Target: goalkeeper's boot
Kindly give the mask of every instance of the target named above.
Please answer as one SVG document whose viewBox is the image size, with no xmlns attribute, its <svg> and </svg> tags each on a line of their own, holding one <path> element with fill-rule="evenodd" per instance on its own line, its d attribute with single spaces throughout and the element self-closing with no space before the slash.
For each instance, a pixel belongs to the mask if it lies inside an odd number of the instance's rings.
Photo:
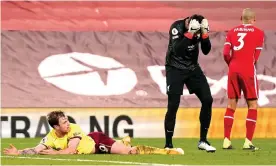
<svg viewBox="0 0 276 166">
<path fill-rule="evenodd" d="M 164 148 L 166 149 L 167 148 L 171 149 L 172 147 L 173 149 L 173 144 L 166 144 Z"/>
<path fill-rule="evenodd" d="M 198 149 L 201 150 L 206 150 L 206 152 L 215 152 L 216 150 L 216 148 L 210 145 L 210 143 L 206 140 L 204 141 L 199 141 L 198 145 Z"/>
<path fill-rule="evenodd" d="M 252 150 L 253 151 L 260 150 L 260 148 L 259 148 L 255 146 L 254 146 L 252 142 L 246 138 L 245 141 L 244 145 L 243 146 L 243 150 Z"/>
<path fill-rule="evenodd" d="M 231 146 L 231 142 L 228 138 L 224 138 L 223 145 L 223 149 L 233 149 L 232 144 Z"/>
</svg>

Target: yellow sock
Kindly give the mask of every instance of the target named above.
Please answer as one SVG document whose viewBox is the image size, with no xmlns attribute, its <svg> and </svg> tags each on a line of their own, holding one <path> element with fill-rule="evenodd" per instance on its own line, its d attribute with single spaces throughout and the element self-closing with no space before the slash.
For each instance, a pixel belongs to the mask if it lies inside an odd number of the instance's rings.
<svg viewBox="0 0 276 166">
<path fill-rule="evenodd" d="M 138 155 L 139 154 L 182 154 L 179 152 L 175 149 L 163 149 L 149 146 L 141 145 L 137 145 L 136 147 Z"/>
</svg>

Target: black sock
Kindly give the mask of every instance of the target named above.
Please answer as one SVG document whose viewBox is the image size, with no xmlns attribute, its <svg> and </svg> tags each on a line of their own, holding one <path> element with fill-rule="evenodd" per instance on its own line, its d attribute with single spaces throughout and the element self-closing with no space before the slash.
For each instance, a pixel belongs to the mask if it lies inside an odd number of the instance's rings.
<svg viewBox="0 0 276 166">
<path fill-rule="evenodd" d="M 203 126 L 201 126 L 200 131 L 200 141 L 202 141 L 206 142 L 207 140 L 208 128 L 206 128 Z"/>
<path fill-rule="evenodd" d="M 201 89 L 200 89 L 195 93 L 197 97 L 198 97 L 201 102 L 202 105 L 199 118 L 200 122 L 200 141 L 207 141 L 208 130 L 210 125 L 212 113 L 212 108 L 213 98 L 212 98 L 210 89 L 208 84 L 206 80 L 205 84 L 202 85 Z"/>
<path fill-rule="evenodd" d="M 211 109 L 212 111 L 212 101 L 213 101 L 212 97 L 208 97 L 210 98 L 203 98 L 202 106 L 200 114 L 200 125 L 201 123 L 200 130 L 200 141 L 207 141 L 207 136 L 211 120 L 212 113 Z"/>
<path fill-rule="evenodd" d="M 173 132 L 168 132 L 166 131 L 165 135 L 166 133 L 166 140 L 165 147 L 172 148 L 173 148 L 172 140 L 173 134 Z"/>
<path fill-rule="evenodd" d="M 168 101 L 167 112 L 165 117 L 165 121 L 164 125 L 165 127 L 166 145 L 164 146 L 172 148 L 173 147 L 172 140 L 172 139 L 174 132 L 175 125 L 176 115 L 179 105 L 180 101 L 180 95 L 175 95 L 169 94 L 168 97 Z"/>
</svg>

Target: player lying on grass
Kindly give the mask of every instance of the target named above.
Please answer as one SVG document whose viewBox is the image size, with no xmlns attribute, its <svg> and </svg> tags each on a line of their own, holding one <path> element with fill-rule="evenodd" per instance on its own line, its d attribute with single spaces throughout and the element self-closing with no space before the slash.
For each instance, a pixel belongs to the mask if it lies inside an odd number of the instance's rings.
<svg viewBox="0 0 276 166">
<path fill-rule="evenodd" d="M 36 147 L 19 150 L 11 144 L 9 148 L 5 148 L 3 152 L 7 155 L 27 155 L 42 154 L 46 155 L 67 154 L 99 154 L 103 153 L 120 154 L 184 154 L 184 151 L 180 148 L 166 149 L 162 149 L 143 145 L 133 146 L 130 145 L 130 138 L 128 137 L 122 140 L 115 140 L 107 136 L 101 132 L 92 132 L 86 135 L 79 125 L 75 124 L 69 122 L 67 116 L 61 111 L 53 111 L 48 114 L 47 118 L 49 125 L 53 128 L 41 141 Z"/>
</svg>

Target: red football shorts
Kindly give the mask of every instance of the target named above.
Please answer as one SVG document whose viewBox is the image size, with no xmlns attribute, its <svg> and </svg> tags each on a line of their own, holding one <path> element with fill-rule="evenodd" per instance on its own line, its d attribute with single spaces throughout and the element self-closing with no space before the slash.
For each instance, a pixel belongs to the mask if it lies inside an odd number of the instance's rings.
<svg viewBox="0 0 276 166">
<path fill-rule="evenodd" d="M 241 97 L 241 91 L 242 89 L 245 99 L 258 99 L 259 93 L 258 87 L 258 83 L 256 75 L 251 75 L 251 76 L 239 73 L 229 73 L 228 76 L 228 86 L 227 88 L 228 98 L 232 99 Z"/>
<path fill-rule="evenodd" d="M 95 153 L 109 153 L 111 152 L 111 148 L 113 144 L 115 141 L 115 140 L 109 137 L 103 133 L 101 132 L 92 132 L 87 135 L 89 136 L 94 140 L 95 144 Z"/>
</svg>

